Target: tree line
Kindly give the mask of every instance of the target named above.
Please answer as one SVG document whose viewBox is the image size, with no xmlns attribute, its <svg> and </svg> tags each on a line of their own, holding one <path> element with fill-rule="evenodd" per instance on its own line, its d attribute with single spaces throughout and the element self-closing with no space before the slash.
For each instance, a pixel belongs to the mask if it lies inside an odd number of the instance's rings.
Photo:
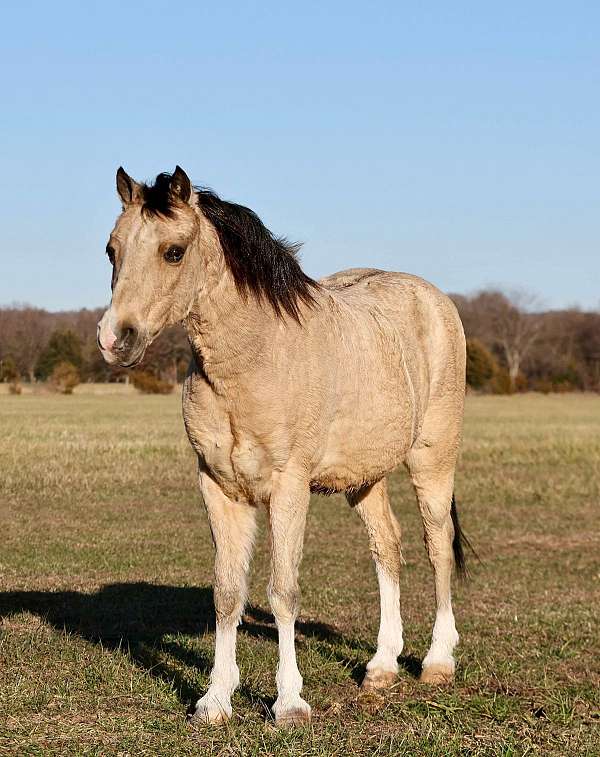
<svg viewBox="0 0 600 757">
<path fill-rule="evenodd" d="M 105 308 L 58 312 L 54 313 L 29 306 L 0 307 L 0 381 L 11 382 L 44 382 L 49 380 L 57 367 L 67 365 L 75 370 L 80 382 L 105 382 L 126 381 L 131 374 L 128 370 L 107 365 L 99 352 L 96 341 L 96 328 Z M 149 348 L 139 371 L 171 384 L 183 381 L 189 363 L 190 351 L 186 335 L 181 327 L 173 327 L 164 331 Z"/>
<path fill-rule="evenodd" d="M 534 299 L 521 293 L 511 293 L 495 290 L 485 290 L 472 295 L 451 295 L 460 313 L 467 339 L 467 382 L 475 390 L 501 393 L 531 390 L 549 392 L 588 390 L 600 392 L 600 312 L 575 309 L 551 310 L 536 309 Z M 102 382 L 126 381 L 130 372 L 109 366 L 103 361 L 96 344 L 96 325 L 104 309 L 87 309 L 54 313 L 30 306 L 0 307 L 0 380 L 11 383 L 49 381 L 56 372 L 75 371 L 79 381 Z M 151 386 L 150 376 L 156 378 L 158 387 L 183 381 L 191 352 L 182 327 L 173 327 L 162 333 L 150 347 L 136 375 L 141 386 Z"/>
<path fill-rule="evenodd" d="M 534 297 L 522 292 L 509 293 L 496 290 L 485 290 L 471 296 L 451 295 L 460 313 L 467 339 L 467 381 L 473 388 L 503 393 L 532 390 L 545 392 L 586 391 L 600 391 L 600 311 L 585 311 L 575 308 L 556 310 L 540 310 Z"/>
</svg>

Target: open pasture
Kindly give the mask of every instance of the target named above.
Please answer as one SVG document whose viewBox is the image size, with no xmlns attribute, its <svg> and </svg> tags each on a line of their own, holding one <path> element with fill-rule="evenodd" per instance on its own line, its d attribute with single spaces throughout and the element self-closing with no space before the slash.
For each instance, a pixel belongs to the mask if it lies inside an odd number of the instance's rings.
<svg viewBox="0 0 600 757">
<path fill-rule="evenodd" d="M 401 586 L 405 644 L 397 686 L 383 696 L 358 696 L 358 684 L 374 648 L 378 624 L 378 592 L 363 526 L 341 497 L 312 499 L 300 580 L 303 594 L 297 646 L 305 696 L 314 708 L 312 726 L 291 731 L 274 731 L 267 714 L 275 696 L 276 634 L 266 599 L 268 564 L 263 517 L 252 569 L 250 599 L 237 645 L 242 684 L 234 699 L 234 718 L 225 728 L 188 727 L 184 713 L 206 688 L 213 650 L 212 543 L 197 488 L 195 462 L 182 425 L 179 398 L 82 394 L 71 396 L 0 396 L 0 617 L 0 754 L 447 755 L 600 755 L 600 535 L 600 397 L 585 396 L 469 397 L 456 493 L 463 526 L 483 561 L 471 560 L 473 580 L 455 587 L 455 611 L 460 638 L 456 682 L 448 688 L 425 687 L 416 680 L 433 622 L 432 580 L 422 541 L 420 520 L 408 479 L 401 470 L 390 481 L 392 501 L 403 530 L 404 567 Z"/>
</svg>

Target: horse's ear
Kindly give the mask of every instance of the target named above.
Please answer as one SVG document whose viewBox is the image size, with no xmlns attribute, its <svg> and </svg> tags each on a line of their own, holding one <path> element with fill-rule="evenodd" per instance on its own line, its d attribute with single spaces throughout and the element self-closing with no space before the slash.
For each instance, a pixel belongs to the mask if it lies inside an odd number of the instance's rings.
<svg viewBox="0 0 600 757">
<path fill-rule="evenodd" d="M 170 187 L 170 192 L 173 197 L 178 199 L 182 202 L 186 203 L 189 201 L 192 191 L 192 187 L 190 179 L 180 166 L 178 164 L 171 178 Z"/>
<path fill-rule="evenodd" d="M 119 167 L 116 176 L 116 183 L 117 191 L 124 207 L 133 203 L 138 202 L 141 198 L 141 186 L 129 176 L 122 167 Z"/>
</svg>

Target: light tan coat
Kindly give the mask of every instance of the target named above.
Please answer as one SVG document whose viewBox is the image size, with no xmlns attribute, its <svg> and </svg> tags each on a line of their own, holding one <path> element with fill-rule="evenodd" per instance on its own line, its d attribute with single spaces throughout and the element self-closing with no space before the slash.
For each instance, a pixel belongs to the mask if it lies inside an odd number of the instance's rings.
<svg viewBox="0 0 600 757">
<path fill-rule="evenodd" d="M 451 510 L 455 467 L 461 431 L 465 385 L 465 345 L 462 327 L 453 303 L 431 284 L 407 274 L 355 268 L 326 278 L 312 292 L 313 302 L 298 302 L 299 321 L 288 315 L 278 316 L 267 301 L 240 291 L 224 256 L 218 235 L 202 212 L 186 177 L 178 168 L 171 180 L 172 217 L 143 215 L 143 189 L 123 173 L 117 181 L 124 208 L 111 236 L 110 246 L 115 262 L 113 301 L 99 325 L 99 344 L 107 361 L 128 364 L 139 361 L 148 343 L 169 323 L 183 321 L 195 356 L 184 386 L 183 411 L 188 437 L 198 455 L 201 487 L 215 543 L 215 601 L 217 620 L 215 663 L 208 692 L 197 702 L 197 716 L 215 723 L 231 715 L 230 697 L 240 678 L 235 661 L 235 632 L 246 596 L 246 574 L 251 553 L 256 506 L 267 506 L 271 531 L 272 571 L 269 594 L 279 631 L 280 659 L 277 676 L 278 697 L 273 710 L 278 722 L 298 722 L 310 717 L 310 708 L 300 695 L 302 680 L 296 664 L 293 635 L 299 600 L 297 577 L 310 491 L 343 491 L 365 522 L 377 571 L 381 597 L 381 623 L 376 656 L 369 662 L 363 688 L 380 688 L 394 681 L 403 640 L 399 606 L 400 531 L 388 502 L 385 477 L 403 462 L 412 476 L 424 524 L 426 541 L 435 576 L 437 609 L 432 645 L 424 661 L 423 680 L 447 681 L 454 672 L 453 648 L 458 640 L 450 600 L 450 576 L 456 539 Z M 174 267 L 164 265 L 164 250 L 185 249 L 185 258 Z"/>
</svg>

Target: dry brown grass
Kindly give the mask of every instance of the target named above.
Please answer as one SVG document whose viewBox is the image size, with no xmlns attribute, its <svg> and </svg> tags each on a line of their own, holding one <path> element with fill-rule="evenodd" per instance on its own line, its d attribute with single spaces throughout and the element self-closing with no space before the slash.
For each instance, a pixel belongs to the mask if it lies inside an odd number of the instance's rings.
<svg viewBox="0 0 600 757">
<path fill-rule="evenodd" d="M 236 717 L 227 728 L 189 730 L 184 713 L 206 685 L 212 657 L 212 546 L 196 489 L 194 460 L 184 435 L 178 397 L 77 396 L 69 397 L 0 397 L 0 521 L 3 525 L 0 591 L 0 754 L 445 755 L 600 755 L 600 649 L 598 629 L 600 574 L 598 523 L 600 496 L 600 398 L 587 396 L 492 398 L 469 398 L 464 448 L 457 483 L 457 496 L 465 528 L 483 559 L 470 583 L 456 588 L 456 613 L 462 639 L 456 684 L 446 689 L 420 686 L 415 677 L 428 642 L 433 614 L 430 577 L 415 506 L 406 477 L 399 472 L 392 480 L 393 504 L 403 526 L 406 563 L 402 583 L 406 644 L 399 683 L 385 696 L 358 697 L 357 684 L 373 648 L 377 627 L 377 589 L 361 524 L 339 497 L 315 498 L 310 515 L 302 573 L 303 613 L 298 628 L 299 661 L 315 716 L 311 728 L 282 733 L 272 730 L 267 713 L 274 697 L 275 633 L 265 594 L 269 560 L 262 538 L 253 564 L 252 593 L 238 645 L 242 684 L 234 700 Z"/>
</svg>

